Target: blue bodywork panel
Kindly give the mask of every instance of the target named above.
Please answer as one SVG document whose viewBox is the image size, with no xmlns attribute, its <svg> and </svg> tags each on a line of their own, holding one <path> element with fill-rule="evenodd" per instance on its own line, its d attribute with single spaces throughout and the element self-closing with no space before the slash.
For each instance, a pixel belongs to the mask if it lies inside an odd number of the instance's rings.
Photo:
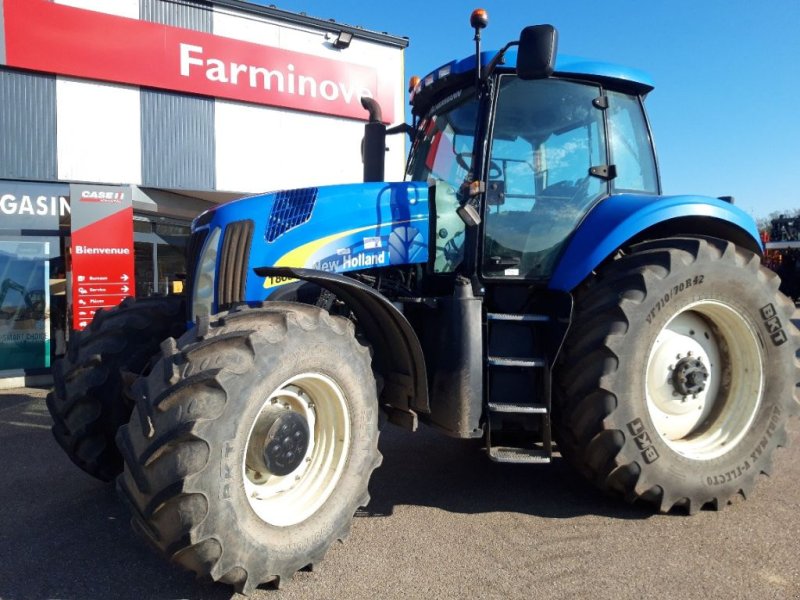
<svg viewBox="0 0 800 600">
<path fill-rule="evenodd" d="M 750 216 L 731 204 L 715 198 L 694 196 L 656 196 L 629 194 L 612 195 L 600 202 L 583 220 L 571 238 L 553 273 L 549 287 L 556 290 L 571 291 L 604 260 L 620 247 L 641 232 L 653 226 L 671 220 L 685 217 L 704 218 L 724 221 L 739 228 L 753 239 L 756 246 L 760 248 L 761 244 L 755 222 Z"/>
<path fill-rule="evenodd" d="M 292 266 L 337 273 L 396 265 L 423 263 L 428 260 L 429 222 L 428 188 L 426 183 L 416 182 L 388 183 L 379 182 L 329 186 L 272 192 L 240 199 L 220 206 L 203 219 L 211 230 L 246 218 L 254 222 L 252 247 L 249 253 L 245 291 L 245 301 L 255 302 L 265 299 L 288 280 L 259 277 L 253 272 L 254 268 L 264 266 Z"/>
</svg>

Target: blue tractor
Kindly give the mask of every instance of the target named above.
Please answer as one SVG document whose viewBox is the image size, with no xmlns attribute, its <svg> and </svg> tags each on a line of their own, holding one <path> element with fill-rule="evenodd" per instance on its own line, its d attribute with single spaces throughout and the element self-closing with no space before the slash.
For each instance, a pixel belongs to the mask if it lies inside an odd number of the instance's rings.
<svg viewBox="0 0 800 600">
<path fill-rule="evenodd" d="M 49 399 L 56 437 L 76 463 L 99 478 L 113 479 L 132 511 L 134 527 L 173 562 L 246 593 L 265 582 L 280 581 L 321 560 L 332 541 L 347 536 L 355 509 L 367 503 L 370 474 L 380 463 L 378 427 L 386 421 L 414 431 L 420 422 L 456 438 L 483 438 L 488 459 L 500 462 L 548 464 L 556 451 L 603 491 L 668 512 L 723 507 L 735 494 L 747 494 L 785 440 L 785 422 L 798 407 L 794 398 L 798 333 L 789 321 L 794 307 L 778 290 L 779 278 L 760 264 L 762 249 L 755 223 L 726 198 L 663 195 L 643 100 L 653 87 L 647 75 L 631 69 L 556 54 L 556 32 L 550 25 L 532 26 L 499 52 L 480 52 L 479 41 L 487 16 L 478 10 L 471 17 L 477 40 L 475 55 L 443 65 L 416 84 L 412 92 L 413 125 L 385 129 L 375 101 L 363 101 L 371 116 L 364 139 L 365 183 L 272 192 L 221 205 L 195 219 L 189 252 L 186 332 L 171 335 L 183 308 L 181 299 L 133 300 L 97 318 L 55 370 L 55 389 Z M 408 133 L 413 141 L 404 182 L 382 182 L 385 134 Z"/>
</svg>

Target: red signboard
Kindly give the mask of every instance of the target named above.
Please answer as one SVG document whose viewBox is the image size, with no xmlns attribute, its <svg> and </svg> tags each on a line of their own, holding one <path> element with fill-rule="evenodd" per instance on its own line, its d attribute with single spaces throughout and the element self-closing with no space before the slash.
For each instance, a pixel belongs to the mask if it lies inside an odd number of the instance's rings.
<svg viewBox="0 0 800 600">
<path fill-rule="evenodd" d="M 360 96 L 375 97 L 381 105 L 386 123 L 394 120 L 393 80 L 371 67 L 333 60 L 195 31 L 56 4 L 45 0 L 2 0 L 0 7 L 4 12 L 6 62 L 8 66 L 86 78 L 166 89 L 319 113 L 366 120 L 368 116 L 360 103 Z"/>
<path fill-rule="evenodd" d="M 72 212 L 71 255 L 73 329 L 81 330 L 88 326 L 97 311 L 102 308 L 108 309 L 117 305 L 126 297 L 135 295 L 132 204 L 129 189 L 121 187 L 71 185 Z"/>
</svg>

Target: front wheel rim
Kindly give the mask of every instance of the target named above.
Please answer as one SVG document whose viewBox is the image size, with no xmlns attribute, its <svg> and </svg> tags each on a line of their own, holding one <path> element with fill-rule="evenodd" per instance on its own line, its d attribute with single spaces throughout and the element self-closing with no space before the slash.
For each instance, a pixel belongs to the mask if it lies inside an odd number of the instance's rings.
<svg viewBox="0 0 800 600">
<path fill-rule="evenodd" d="M 244 490 L 250 506 L 259 518 L 270 525 L 285 527 L 303 522 L 315 513 L 328 499 L 342 476 L 350 448 L 350 414 L 344 394 L 334 380 L 322 373 L 303 373 L 287 380 L 276 388 L 263 403 L 250 428 L 242 465 Z M 262 454 L 263 435 L 259 432 L 269 425 L 276 410 L 293 412 L 306 420 L 310 434 L 304 455 L 295 469 L 284 475 L 271 474 L 263 463 L 253 458 Z"/>
<path fill-rule="evenodd" d="M 750 429 L 761 403 L 764 385 L 764 367 L 758 338 L 751 324 L 733 306 L 717 301 L 701 301 L 689 305 L 674 316 L 658 333 L 648 355 L 646 370 L 646 401 L 649 415 L 658 435 L 667 446 L 678 454 L 694 460 L 712 460 L 734 449 Z"/>
</svg>

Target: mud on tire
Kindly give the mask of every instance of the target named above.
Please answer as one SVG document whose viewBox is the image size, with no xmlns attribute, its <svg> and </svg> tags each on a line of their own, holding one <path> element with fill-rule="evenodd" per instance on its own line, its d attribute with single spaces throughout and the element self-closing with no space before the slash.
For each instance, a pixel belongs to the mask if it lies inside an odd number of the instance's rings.
<svg viewBox="0 0 800 600">
<path fill-rule="evenodd" d="M 74 463 L 89 474 L 103 481 L 112 481 L 122 470 L 122 460 L 114 441 L 118 428 L 129 421 L 132 404 L 125 394 L 125 374 L 138 375 L 146 371 L 151 357 L 158 351 L 161 341 L 171 336 L 181 335 L 185 328 L 185 303 L 181 296 L 141 298 L 128 298 L 111 310 L 98 311 L 89 327 L 83 331 L 73 333 L 66 357 L 56 362 L 53 367 L 54 389 L 47 395 L 47 406 L 54 422 L 52 429 L 55 439 Z"/>
<path fill-rule="evenodd" d="M 557 370 L 555 423 L 563 455 L 600 489 L 632 501 L 645 500 L 664 513 L 678 506 L 693 514 L 705 505 L 721 508 L 736 494 L 748 495 L 759 473 L 770 472 L 774 448 L 785 444 L 785 421 L 799 407 L 793 397 L 798 376 L 796 356 L 799 335 L 790 320 L 795 306 L 778 291 L 779 278 L 761 266 L 758 255 L 717 239 L 675 238 L 642 243 L 608 265 L 576 295 L 576 315 Z"/>
<path fill-rule="evenodd" d="M 178 340 L 164 342 L 161 358 L 148 377 L 135 385 L 137 404 L 129 425 L 121 428 L 117 440 L 125 459 L 125 470 L 118 480 L 118 492 L 133 511 L 132 526 L 169 559 L 205 578 L 228 583 L 241 593 L 250 593 L 257 585 L 272 581 L 280 585 L 296 571 L 320 561 L 331 543 L 348 535 L 355 510 L 368 502 L 367 481 L 380 460 L 377 444 L 378 406 L 369 350 L 356 340 L 352 323 L 316 307 L 286 302 L 270 302 L 259 308 L 241 307 L 201 323 Z M 281 455 L 291 464 L 274 464 L 261 459 L 269 445 L 262 434 L 264 419 L 281 409 L 309 425 L 309 445 Z M 303 460 L 291 460 L 297 450 Z"/>
</svg>

